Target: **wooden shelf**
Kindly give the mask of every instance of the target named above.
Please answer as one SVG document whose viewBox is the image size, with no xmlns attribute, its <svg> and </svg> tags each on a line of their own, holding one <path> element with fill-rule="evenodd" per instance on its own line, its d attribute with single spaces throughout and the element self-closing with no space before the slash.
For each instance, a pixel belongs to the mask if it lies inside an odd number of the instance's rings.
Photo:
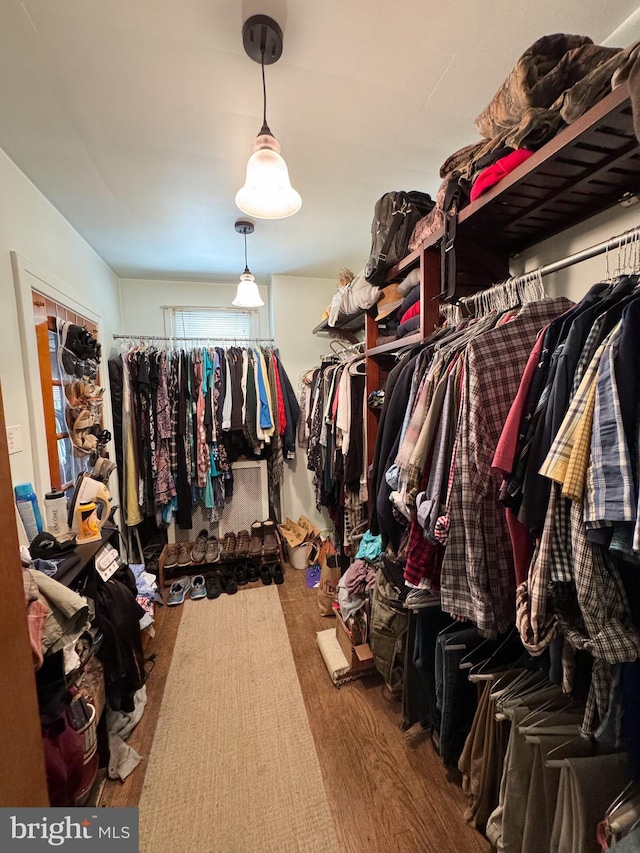
<svg viewBox="0 0 640 853">
<path fill-rule="evenodd" d="M 387 275 L 384 283 L 390 283 L 400 278 L 402 278 L 401 273 L 418 264 L 420 259 L 421 248 L 419 248 L 408 255 L 393 267 L 391 269 Z"/>
<path fill-rule="evenodd" d="M 402 337 L 378 346 L 368 349 L 365 353 L 367 357 L 373 357 L 386 354 L 402 348 L 408 346 L 418 343 L 422 340 L 422 336 L 419 331 L 416 333 Z"/>
<path fill-rule="evenodd" d="M 519 252 L 585 220 L 617 204 L 625 194 L 640 191 L 640 144 L 635 135 L 628 86 L 625 82 L 551 140 L 488 192 L 462 210 L 459 216 L 457 240 L 467 237 L 498 245 L 512 254 Z"/>
<path fill-rule="evenodd" d="M 337 327 L 329 326 L 327 318 L 320 322 L 312 331 L 314 335 L 338 338 L 342 338 L 347 340 L 351 343 L 356 343 L 358 340 L 355 334 L 365 329 L 365 312 L 364 311 L 346 318 Z"/>
</svg>

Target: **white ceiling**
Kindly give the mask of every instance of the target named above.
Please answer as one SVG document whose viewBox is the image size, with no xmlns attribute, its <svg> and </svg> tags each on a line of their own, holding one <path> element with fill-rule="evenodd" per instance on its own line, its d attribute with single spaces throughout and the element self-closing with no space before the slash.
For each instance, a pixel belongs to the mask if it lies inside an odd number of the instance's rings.
<svg viewBox="0 0 640 853">
<path fill-rule="evenodd" d="M 283 59 L 267 69 L 268 122 L 281 144 L 293 185 L 304 198 L 301 213 L 281 221 L 258 221 L 249 242 L 249 265 L 260 280 L 274 274 L 336 277 L 341 266 L 360 268 L 368 256 L 370 223 L 376 199 L 390 189 L 438 190 L 438 167 L 451 152 L 476 138 L 472 120 L 489 100 L 521 52 L 540 35 L 559 31 L 587 34 L 600 43 L 635 10 L 639 0 L 453 0 L 449 2 L 369 0 L 135 0 L 1 0 L 0 5 L 0 145 L 121 277 L 183 279 L 228 279 L 242 271 L 243 242 L 232 226 L 240 214 L 233 202 L 262 119 L 260 68 L 242 52 L 241 21 L 255 11 L 274 15 L 284 28 Z"/>
</svg>

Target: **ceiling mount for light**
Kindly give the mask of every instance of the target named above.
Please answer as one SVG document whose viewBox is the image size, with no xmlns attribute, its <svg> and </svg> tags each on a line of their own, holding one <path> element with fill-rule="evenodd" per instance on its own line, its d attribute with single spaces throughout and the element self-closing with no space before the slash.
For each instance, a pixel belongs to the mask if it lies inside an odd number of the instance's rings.
<svg viewBox="0 0 640 853">
<path fill-rule="evenodd" d="M 252 234 L 254 231 L 254 225 L 251 221 L 245 220 L 239 220 L 235 222 L 235 231 L 244 235 L 245 267 L 244 272 L 241 274 L 237 289 L 236 296 L 232 303 L 235 307 L 250 308 L 257 308 L 264 305 L 264 301 L 261 299 L 255 279 L 248 267 L 247 254 L 247 234 Z"/>
<path fill-rule="evenodd" d="M 268 126 L 266 114 L 266 87 L 264 67 L 277 62 L 282 54 L 283 44 L 282 30 L 275 20 L 265 15 L 255 15 L 247 19 L 243 26 L 243 43 L 245 51 L 250 58 L 261 65 L 263 89 L 263 125 L 254 143 L 254 151 L 247 164 L 245 184 L 236 195 L 236 204 L 244 212 L 259 218 L 274 219 L 291 216 L 300 209 L 302 202 L 300 195 L 291 185 L 286 164 L 281 155 L 280 145 Z"/>
<path fill-rule="evenodd" d="M 281 57 L 283 49 L 283 35 L 282 30 L 276 21 L 267 15 L 258 14 L 248 18 L 243 25 L 242 33 L 244 50 L 253 61 L 262 64 L 264 51 L 264 65 L 274 64 Z"/>
</svg>

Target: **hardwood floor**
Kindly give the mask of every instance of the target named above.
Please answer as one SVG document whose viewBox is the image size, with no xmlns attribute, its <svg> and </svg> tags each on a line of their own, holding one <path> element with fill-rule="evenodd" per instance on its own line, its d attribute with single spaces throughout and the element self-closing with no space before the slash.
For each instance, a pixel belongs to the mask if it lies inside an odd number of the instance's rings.
<svg viewBox="0 0 640 853">
<path fill-rule="evenodd" d="M 486 840 L 466 824 L 462 817 L 466 799 L 458 787 L 448 780 L 442 764 L 428 740 L 411 749 L 400 730 L 400 703 L 384 698 L 381 679 L 374 675 L 335 689 L 316 645 L 316 632 L 334 626 L 334 619 L 319 617 L 316 592 L 305 588 L 304 572 L 285 567 L 285 583 L 279 591 L 304 700 L 341 849 L 346 853 L 487 853 L 492 849 Z M 101 806 L 136 806 L 139 800 L 182 609 L 163 607 L 157 612 L 157 637 L 149 646 L 146 654 L 157 653 L 157 662 L 147 683 L 148 703 L 144 716 L 128 742 L 143 756 L 143 761 L 125 783 L 111 782 L 106 783 Z"/>
<path fill-rule="evenodd" d="M 349 683 L 338 689 L 333 686 L 316 643 L 316 632 L 334 626 L 334 619 L 319 616 L 315 591 L 306 590 L 304 572 L 288 569 L 280 594 L 299 679 L 341 848 L 347 853 L 470 853 L 492 850 L 489 843 L 463 821 L 462 814 L 466 801 L 461 789 L 447 780 L 445 771 L 430 742 L 424 741 L 414 749 L 408 746 L 399 725 L 401 714 L 400 703 L 384 698 L 381 678 L 373 676 Z"/>
</svg>

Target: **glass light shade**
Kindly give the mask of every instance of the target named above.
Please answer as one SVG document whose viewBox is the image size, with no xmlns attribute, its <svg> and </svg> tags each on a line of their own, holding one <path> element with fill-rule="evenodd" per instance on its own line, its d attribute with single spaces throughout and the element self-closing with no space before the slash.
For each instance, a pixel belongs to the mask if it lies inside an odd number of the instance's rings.
<svg viewBox="0 0 640 853">
<path fill-rule="evenodd" d="M 300 209 L 302 202 L 300 194 L 291 187 L 287 166 L 280 153 L 280 144 L 271 134 L 261 133 L 254 142 L 254 151 L 247 164 L 245 185 L 237 192 L 235 199 L 237 206 L 244 212 L 257 218 L 272 219 L 284 218 L 293 215 Z"/>
<path fill-rule="evenodd" d="M 232 303 L 235 307 L 250 308 L 257 308 L 263 306 L 264 302 L 261 298 L 254 276 L 250 272 L 246 271 L 240 277 L 240 281 L 237 288 L 236 296 Z"/>
</svg>

